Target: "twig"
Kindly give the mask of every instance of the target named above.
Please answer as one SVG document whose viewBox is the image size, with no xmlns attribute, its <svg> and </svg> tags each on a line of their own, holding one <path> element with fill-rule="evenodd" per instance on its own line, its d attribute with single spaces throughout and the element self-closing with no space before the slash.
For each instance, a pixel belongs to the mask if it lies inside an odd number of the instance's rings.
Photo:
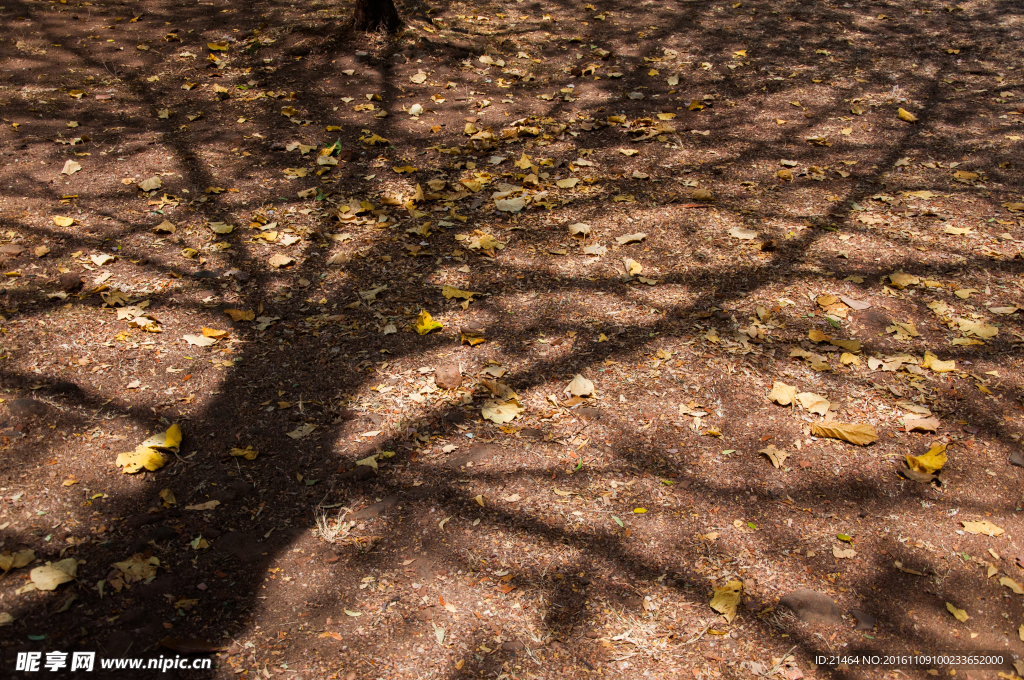
<svg viewBox="0 0 1024 680">
<path fill-rule="evenodd" d="M 714 618 L 712 618 L 698 635 L 691 639 L 683 643 L 687 645 L 697 642 L 707 631 L 710 627 L 713 622 L 714 622 Z"/>
<path fill-rule="evenodd" d="M 769 672 L 762 674 L 762 677 L 767 677 L 773 674 L 778 670 L 788 657 L 790 654 L 798 645 L 793 645 L 782 657 L 780 660 Z"/>
</svg>

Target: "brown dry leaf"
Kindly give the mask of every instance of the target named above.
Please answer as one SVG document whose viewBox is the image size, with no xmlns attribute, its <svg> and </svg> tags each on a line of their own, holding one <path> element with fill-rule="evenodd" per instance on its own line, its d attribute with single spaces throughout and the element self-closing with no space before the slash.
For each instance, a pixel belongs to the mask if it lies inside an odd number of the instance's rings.
<svg viewBox="0 0 1024 680">
<path fill-rule="evenodd" d="M 962 521 L 961 523 L 965 531 L 972 534 L 985 535 L 992 537 L 1002 536 L 1005 533 L 1003 529 L 986 520 L 979 521 Z"/>
<path fill-rule="evenodd" d="M 896 272 L 888 276 L 891 285 L 896 288 L 901 290 L 911 285 L 916 285 L 920 283 L 920 278 L 916 276 L 902 272 Z"/>
<path fill-rule="evenodd" d="M 711 191 L 706 189 L 696 189 L 691 195 L 691 199 L 697 201 L 713 201 L 714 197 Z"/>
<path fill-rule="evenodd" d="M 869 424 L 851 424 L 830 422 L 826 424 L 820 423 L 811 424 L 811 432 L 816 436 L 833 438 L 857 445 L 867 445 L 877 440 L 878 436 L 873 426 Z"/>
<path fill-rule="evenodd" d="M 731 580 L 723 586 L 714 590 L 714 594 L 710 604 L 712 609 L 724 615 L 726 621 L 731 623 L 735 617 L 737 612 L 737 608 L 740 602 L 743 585 L 741 581 L 735 580 Z"/>
<path fill-rule="evenodd" d="M 830 401 L 824 397 L 814 393 L 804 392 L 796 395 L 797 400 L 803 408 L 810 412 L 823 416 L 827 413 L 831 405 Z"/>
<path fill-rule="evenodd" d="M 287 266 L 294 263 L 294 258 L 278 253 L 271 257 L 268 262 L 273 268 L 279 268 Z"/>
<path fill-rule="evenodd" d="M 505 402 L 488 401 L 484 404 L 481 411 L 482 417 L 495 423 L 502 424 L 509 422 L 525 411 L 517 400 L 513 399 Z"/>
<path fill-rule="evenodd" d="M 990 339 L 998 335 L 999 329 L 998 327 L 962 318 L 958 320 L 959 330 L 966 335 L 974 336 L 983 339 Z"/>
<path fill-rule="evenodd" d="M 203 503 L 190 505 L 185 506 L 184 510 L 197 511 L 206 511 L 214 509 L 222 503 L 218 500 L 212 500 Z"/>
<path fill-rule="evenodd" d="M 33 589 L 48 591 L 55 590 L 60 584 L 76 579 L 78 563 L 76 558 L 69 558 L 35 568 L 29 573 Z"/>
<path fill-rule="evenodd" d="M 233 321 L 239 322 L 240 321 L 251 321 L 255 319 L 255 313 L 251 310 L 244 310 L 229 308 L 224 310 L 224 313 L 231 317 Z"/>
<path fill-rule="evenodd" d="M 50 248 L 44 245 L 36 247 L 33 251 L 37 258 L 41 258 L 50 252 Z"/>
<path fill-rule="evenodd" d="M 855 550 L 851 548 L 846 548 L 837 545 L 833 547 L 832 552 L 834 557 L 838 559 L 847 559 L 855 557 L 857 554 Z"/>
<path fill-rule="evenodd" d="M 0 568 L 5 572 L 26 566 L 35 560 L 35 552 L 31 549 L 27 549 L 8 555 L 0 554 Z"/>
<path fill-rule="evenodd" d="M 75 161 L 71 160 L 67 160 L 64 165 L 60 173 L 64 175 L 72 175 L 82 169 L 81 165 Z"/>
<path fill-rule="evenodd" d="M 753 240 L 757 235 L 757 231 L 737 226 L 730 228 L 728 232 L 730 236 L 742 240 Z"/>
<path fill-rule="evenodd" d="M 830 335 L 826 334 L 821 331 L 816 329 L 813 329 L 808 332 L 808 339 L 816 343 L 826 342 L 831 340 L 832 338 Z"/>
<path fill-rule="evenodd" d="M 576 374 L 563 391 L 574 396 L 584 397 L 593 395 L 595 388 L 593 382 L 586 378 L 580 374 Z"/>
<path fill-rule="evenodd" d="M 114 565 L 121 573 L 121 577 L 125 583 L 133 583 L 143 581 L 148 581 L 155 578 L 160 561 L 156 556 L 146 558 L 143 553 L 135 553 L 128 559 L 124 561 L 114 563 Z"/>
<path fill-rule="evenodd" d="M 139 189 L 147 192 L 156 190 L 162 188 L 162 181 L 158 176 L 154 176 L 138 184 Z"/>
<path fill-rule="evenodd" d="M 924 432 L 935 432 L 941 424 L 938 418 L 932 417 L 925 417 L 921 418 L 910 416 L 904 418 L 905 431 L 909 432 L 917 430 Z"/>
<path fill-rule="evenodd" d="M 630 258 L 624 258 L 623 263 L 627 273 L 630 276 L 635 276 L 639 274 L 643 271 L 642 265 L 638 262 Z"/>
<path fill-rule="evenodd" d="M 768 457 L 775 468 L 780 468 L 784 462 L 790 455 L 786 452 L 778 449 L 773 445 L 769 445 L 764 449 L 759 450 L 759 453 L 765 454 Z"/>
<path fill-rule="evenodd" d="M 647 237 L 647 234 L 642 232 L 638 232 L 636 233 L 623 235 L 615 238 L 615 240 L 619 245 L 623 245 L 634 242 L 639 242 L 643 240 Z"/>
<path fill-rule="evenodd" d="M 1021 585 L 1012 579 L 1006 576 L 1004 576 L 999 579 L 999 583 L 1004 586 L 1008 588 L 1016 594 L 1024 595 L 1024 588 L 1021 587 Z"/>
<path fill-rule="evenodd" d="M 151 230 L 155 233 L 166 233 L 171 234 L 175 233 L 176 229 L 176 225 L 166 219 L 156 226 Z"/>
<path fill-rule="evenodd" d="M 779 405 L 786 406 L 794 403 L 797 393 L 796 388 L 781 382 L 775 381 L 768 398 Z"/>
</svg>

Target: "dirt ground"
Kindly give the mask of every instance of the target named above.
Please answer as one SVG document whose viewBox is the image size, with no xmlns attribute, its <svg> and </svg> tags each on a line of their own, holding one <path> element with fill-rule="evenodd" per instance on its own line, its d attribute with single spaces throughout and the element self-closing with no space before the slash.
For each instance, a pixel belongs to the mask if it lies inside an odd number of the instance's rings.
<svg viewBox="0 0 1024 680">
<path fill-rule="evenodd" d="M 406 678 L 1011 678 L 1023 674 L 1024 591 L 1022 318 L 1024 303 L 1024 6 L 1011 0 L 785 1 L 400 3 L 405 29 L 395 37 L 351 32 L 352 2 L 9 1 L 0 10 L 0 402 L 0 677 L 27 678 L 59 673 L 15 671 L 18 653 L 93 651 L 103 658 L 212 657 L 214 670 L 69 672 L 73 677 L 285 678 L 291 680 Z M 997 669 L 921 661 L 882 668 L 864 653 L 992 652 L 1004 657 Z"/>
</svg>

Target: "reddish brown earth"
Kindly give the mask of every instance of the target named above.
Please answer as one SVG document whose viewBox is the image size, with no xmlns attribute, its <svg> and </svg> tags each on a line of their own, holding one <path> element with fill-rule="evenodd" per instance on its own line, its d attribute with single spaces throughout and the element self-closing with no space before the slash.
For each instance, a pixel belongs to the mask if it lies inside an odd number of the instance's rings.
<svg viewBox="0 0 1024 680">
<path fill-rule="evenodd" d="M 1010 0 L 850 2 L 439 3 L 399 5 L 407 26 L 395 37 L 351 33 L 352 3 L 9 2 L 0 9 L 0 251 L 5 279 L 0 297 L 0 554 L 30 560 L 0 576 L 2 677 L 38 677 L 13 671 L 18 652 L 93 651 L 108 658 L 213 651 L 214 671 L 171 671 L 159 677 L 324 678 L 851 678 L 952 675 L 947 667 L 819 666 L 814 656 L 862 650 L 995 650 L 1011 661 L 1024 654 L 1024 526 L 1020 514 L 1022 387 L 1024 8 Z M 184 439 L 157 470 L 123 474 L 115 459 L 176 424 Z M 840 422 L 873 427 L 878 439 L 864 447 L 813 434 Z M 49 590 L 25 590 L 47 564 L 73 559 L 76 577 Z M 937 479 L 900 471 L 937 442 L 949 457 Z M 734 619 L 711 609 L 713 591 L 731 584 L 739 605 Z M 767 398 L 776 382 L 796 387 L 804 405 L 780 406 Z M 800 589 L 828 598 L 811 614 L 785 606 Z M 514 419 L 500 424 L 482 417 L 497 393 Z M 997 670 L 957 669 L 958 678 L 1013 677 L 1010 663 Z M 443 326 L 425 335 L 414 330 L 422 309 Z M 573 399 L 567 385 L 579 373 L 594 384 Z M 444 297 L 445 285 L 476 293 L 469 302 Z M 777 469 L 762 449 L 788 454 Z"/>
</svg>

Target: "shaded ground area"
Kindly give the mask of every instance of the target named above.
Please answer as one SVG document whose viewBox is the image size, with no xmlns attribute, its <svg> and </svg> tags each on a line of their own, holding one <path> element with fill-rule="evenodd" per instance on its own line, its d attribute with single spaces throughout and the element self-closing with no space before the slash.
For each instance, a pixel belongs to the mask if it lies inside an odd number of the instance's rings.
<svg viewBox="0 0 1024 680">
<path fill-rule="evenodd" d="M 8 2 L 0 51 L 0 250 L 5 278 L 0 296 L 0 567 L 0 663 L 11 678 L 18 652 L 93 651 L 106 658 L 213 653 L 213 671 L 171 670 L 160 677 L 411 678 L 686 677 L 693 678 L 922 676 L 951 670 L 934 664 L 885 670 L 831 658 L 852 651 L 993 651 L 1009 656 L 1000 669 L 957 671 L 968 677 L 1011 677 L 1024 650 L 1024 547 L 1020 543 L 1022 275 L 1023 8 L 1012 2 L 542 2 L 400 5 L 407 28 L 394 38 L 350 33 L 353 3 L 78 3 Z"/>
</svg>

